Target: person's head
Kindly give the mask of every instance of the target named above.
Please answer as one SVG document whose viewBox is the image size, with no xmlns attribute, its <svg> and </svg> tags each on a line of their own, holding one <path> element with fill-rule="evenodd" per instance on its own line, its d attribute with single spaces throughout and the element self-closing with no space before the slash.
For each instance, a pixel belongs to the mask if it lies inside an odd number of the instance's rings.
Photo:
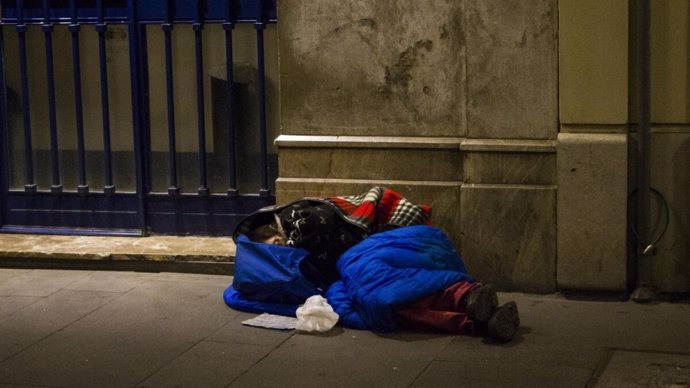
<svg viewBox="0 0 690 388">
<path fill-rule="evenodd" d="M 260 242 L 275 245 L 285 245 L 285 238 L 282 234 L 276 222 L 273 222 L 268 224 L 260 226 L 254 229 L 247 232 L 247 237 L 251 240 L 255 242 Z"/>
</svg>

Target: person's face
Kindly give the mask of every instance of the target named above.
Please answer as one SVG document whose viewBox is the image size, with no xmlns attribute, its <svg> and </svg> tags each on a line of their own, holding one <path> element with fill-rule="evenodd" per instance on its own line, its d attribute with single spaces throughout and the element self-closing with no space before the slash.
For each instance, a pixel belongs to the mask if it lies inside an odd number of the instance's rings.
<svg viewBox="0 0 690 388">
<path fill-rule="evenodd" d="M 263 241 L 265 243 L 275 245 L 285 245 L 285 241 L 283 237 L 278 235 L 274 235 L 276 236 L 272 236 Z"/>
</svg>

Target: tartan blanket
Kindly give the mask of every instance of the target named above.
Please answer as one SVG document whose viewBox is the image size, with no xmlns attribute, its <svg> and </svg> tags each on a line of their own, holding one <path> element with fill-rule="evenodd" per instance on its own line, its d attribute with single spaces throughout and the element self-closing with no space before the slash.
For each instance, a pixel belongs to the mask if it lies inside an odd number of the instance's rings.
<svg viewBox="0 0 690 388">
<path fill-rule="evenodd" d="M 431 208 L 427 205 L 417 205 L 404 198 L 400 193 L 384 187 L 373 187 L 368 191 L 359 195 L 328 197 L 323 199 L 334 206 L 344 219 L 364 229 L 369 235 L 396 227 L 416 225 L 431 225 Z"/>
</svg>

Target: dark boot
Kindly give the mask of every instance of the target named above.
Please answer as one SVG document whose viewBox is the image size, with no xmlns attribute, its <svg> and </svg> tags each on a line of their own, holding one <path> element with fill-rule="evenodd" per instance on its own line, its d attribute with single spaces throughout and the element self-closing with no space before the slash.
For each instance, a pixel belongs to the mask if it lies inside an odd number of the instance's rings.
<svg viewBox="0 0 690 388">
<path fill-rule="evenodd" d="M 488 284 L 479 287 L 469 293 L 463 300 L 463 305 L 469 317 L 474 322 L 479 323 L 488 322 L 498 305 L 498 300 L 496 292 L 492 285 Z"/>
<path fill-rule="evenodd" d="M 502 342 L 507 342 L 513 339 L 520 325 L 520 320 L 517 305 L 513 300 L 499 307 L 496 310 L 488 321 L 487 326 L 489 336 Z"/>
</svg>

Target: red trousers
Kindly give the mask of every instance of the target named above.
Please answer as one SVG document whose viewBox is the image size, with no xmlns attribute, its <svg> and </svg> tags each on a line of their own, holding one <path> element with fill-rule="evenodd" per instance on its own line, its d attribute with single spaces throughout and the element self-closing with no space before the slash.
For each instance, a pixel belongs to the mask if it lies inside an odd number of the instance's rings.
<svg viewBox="0 0 690 388">
<path fill-rule="evenodd" d="M 429 330 L 442 331 L 455 334 L 468 334 L 472 332 L 472 322 L 461 306 L 461 299 L 470 292 L 480 286 L 478 283 L 470 283 L 466 281 L 461 281 L 435 293 L 431 294 L 416 301 L 400 306 L 394 310 L 394 315 L 401 328 L 416 330 Z"/>
</svg>

